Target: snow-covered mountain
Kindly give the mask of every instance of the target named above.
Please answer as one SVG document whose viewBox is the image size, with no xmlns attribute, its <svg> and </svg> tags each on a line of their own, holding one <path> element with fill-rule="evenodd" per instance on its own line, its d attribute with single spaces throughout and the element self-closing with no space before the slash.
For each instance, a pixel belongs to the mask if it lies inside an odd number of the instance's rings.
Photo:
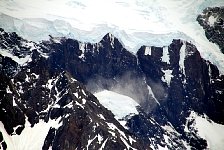
<svg viewBox="0 0 224 150">
<path fill-rule="evenodd" d="M 161 47 L 149 46 L 142 46 L 135 55 L 128 51 L 117 38 L 110 33 L 106 34 L 98 43 L 84 43 L 74 39 L 62 37 L 53 37 L 40 43 L 31 42 L 20 37 L 15 33 L 8 33 L 1 29 L 1 83 L 1 110 L 1 131 L 2 135 L 1 144 L 1 149 L 28 149 L 32 147 L 46 149 L 170 149 L 203 149 L 208 148 L 215 149 L 223 146 L 223 138 L 218 136 L 214 139 L 218 132 L 222 132 L 224 123 L 223 104 L 224 79 L 216 66 L 201 57 L 199 51 L 192 43 L 177 39 L 168 46 Z M 210 134 L 204 132 L 203 124 L 207 126 Z M 32 144 L 35 138 L 37 144 Z"/>
<path fill-rule="evenodd" d="M 138 141 L 130 132 L 123 128 L 115 118 L 113 114 L 100 104 L 98 100 L 91 93 L 86 90 L 85 86 L 73 78 L 70 73 L 60 67 L 49 67 L 50 56 L 53 50 L 49 49 L 43 44 L 36 44 L 32 42 L 24 40 L 13 33 L 6 33 L 1 28 L 1 44 L 4 43 L 1 47 L 1 80 L 1 101 L 0 106 L 1 118 L 0 116 L 1 124 L 0 128 L 1 132 L 1 149 L 77 149 L 126 149 L 133 148 L 141 149 L 143 148 Z M 23 58 L 28 56 L 30 59 L 24 64 L 17 63 L 14 58 Z M 22 51 L 26 45 L 32 43 L 32 47 L 28 47 L 27 51 Z M 58 42 L 54 40 L 47 44 Z M 20 49 L 19 53 L 12 51 Z M 11 55 L 4 55 L 8 53 Z"/>
<path fill-rule="evenodd" d="M 223 45 L 223 7 L 213 7 L 224 5 L 222 0 L 213 1 L 175 0 L 164 1 L 160 0 L 149 1 L 145 0 L 110 0 L 106 1 L 100 0 L 93 1 L 89 0 L 41 0 L 37 1 L 21 0 L 1 0 L 0 6 L 0 149 L 42 149 L 46 150 L 53 149 L 135 149 L 222 149 L 224 141 L 222 135 L 224 128 L 224 56 L 221 52 Z"/>
</svg>

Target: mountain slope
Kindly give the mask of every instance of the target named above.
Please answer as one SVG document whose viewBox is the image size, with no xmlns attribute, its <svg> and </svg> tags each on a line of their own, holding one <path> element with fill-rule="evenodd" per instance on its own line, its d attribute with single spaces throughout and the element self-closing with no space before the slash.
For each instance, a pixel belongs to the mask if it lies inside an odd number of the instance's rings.
<svg viewBox="0 0 224 150">
<path fill-rule="evenodd" d="M 224 39 L 223 35 L 224 31 L 224 8 L 223 6 L 221 7 L 209 7 L 203 10 L 203 12 L 199 15 L 198 15 L 197 19 L 198 23 L 202 26 L 205 31 L 205 34 L 207 38 L 210 42 L 216 43 L 220 48 L 223 54 L 224 52 Z"/>
<path fill-rule="evenodd" d="M 35 149 L 41 148 L 44 149 L 100 149 L 117 149 L 142 148 L 136 138 L 132 137 L 131 134 L 118 123 L 111 112 L 104 108 L 92 94 L 78 81 L 71 77 L 70 73 L 60 70 L 60 68 L 53 68 L 48 71 L 47 58 L 42 56 L 42 51 L 40 54 L 36 47 L 25 54 L 31 58 L 25 65 L 20 65 L 7 56 L 1 56 L 1 64 L 3 68 L 1 71 L 1 115 L 1 133 L 3 133 L 4 141 L 1 148 L 5 149 L 5 142 L 8 149 L 29 149 L 33 147 Z M 6 68 L 10 68 L 5 65 L 9 65 L 11 69 L 3 69 Z M 4 32 L 4 37 L 8 34 Z M 30 136 L 28 132 L 33 132 Z M 36 142 L 36 146 L 31 144 Z M 34 137 L 40 137 L 37 139 Z"/>
<path fill-rule="evenodd" d="M 219 124 L 224 124 L 224 106 L 223 101 L 224 79 L 217 67 L 201 57 L 197 49 L 192 43 L 176 39 L 168 46 L 161 47 L 149 46 L 142 46 L 138 51 L 136 55 L 125 49 L 118 39 L 109 33 L 105 35 L 101 41 L 97 43 L 83 43 L 77 40 L 63 37 L 62 38 L 49 36 L 51 38 L 38 44 L 24 40 L 14 34 L 5 32 L 1 29 L 1 43 L 5 43 L 14 37 L 16 42 L 11 42 L 12 47 L 1 47 L 3 53 L 1 53 L 1 114 L 3 114 L 0 119 L 4 126 L 3 129 L 1 125 L 1 132 L 5 133 L 4 128 L 8 134 L 3 135 L 4 139 L 2 147 L 10 142 L 7 137 L 12 138 L 14 133 L 23 135 L 27 128 L 33 127 L 34 129 L 41 124 L 47 124 L 48 131 L 42 135 L 44 138 L 42 148 L 47 149 L 51 148 L 56 149 L 81 149 L 85 148 L 96 149 L 127 149 L 131 148 L 142 149 L 157 149 L 161 148 L 172 149 L 200 149 L 211 148 L 211 143 L 204 138 L 199 127 L 193 123 L 198 118 L 188 119 L 192 112 L 196 113 L 199 116 L 203 115 L 215 122 Z M 105 108 L 91 93 L 100 92 L 104 90 L 108 90 L 128 97 L 138 103 L 138 108 L 133 107 L 138 113 L 124 118 L 125 124 L 120 124 L 111 112 L 115 112 L 113 107 Z M 24 42 L 33 44 L 26 51 L 22 51 Z M 15 62 L 21 58 L 30 58 L 22 63 Z M 15 53 L 11 50 L 18 47 L 18 53 Z"/>
</svg>

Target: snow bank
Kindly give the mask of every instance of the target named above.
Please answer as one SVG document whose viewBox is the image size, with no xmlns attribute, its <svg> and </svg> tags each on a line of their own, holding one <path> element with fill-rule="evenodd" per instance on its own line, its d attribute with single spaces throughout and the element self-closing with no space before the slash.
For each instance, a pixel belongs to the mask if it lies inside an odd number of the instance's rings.
<svg viewBox="0 0 224 150">
<path fill-rule="evenodd" d="M 21 134 L 19 135 L 11 135 L 13 136 L 8 135 L 4 128 L 4 126 L 1 121 L 0 123 L 0 130 L 2 133 L 5 141 L 9 150 L 38 150 L 42 149 L 43 144 L 46 137 L 50 128 L 50 127 L 54 127 L 55 129 L 59 128 L 62 124 L 62 121 L 60 124 L 60 118 L 56 119 L 58 120 L 49 120 L 47 123 L 42 120 L 39 120 L 41 121 L 33 126 L 35 127 L 31 127 L 30 123 L 26 119 L 25 127 Z"/>
<path fill-rule="evenodd" d="M 29 56 L 31 55 L 28 55 L 24 58 L 20 58 L 11 54 L 11 53 L 6 50 L 2 50 L 1 48 L 0 54 L 3 56 L 8 57 L 15 61 L 16 62 L 20 65 L 23 65 L 27 63 L 31 57 Z"/>
<path fill-rule="evenodd" d="M 131 98 L 127 96 L 123 95 L 110 91 L 105 90 L 94 94 L 98 99 L 101 104 L 108 109 L 115 115 L 116 119 L 121 119 L 128 115 L 133 114 L 138 114 L 138 110 L 137 112 L 136 106 L 140 106 L 139 105 L 136 101 Z"/>
<path fill-rule="evenodd" d="M 198 135 L 207 141 L 209 149 L 214 150 L 218 150 L 223 149 L 224 145 L 224 125 L 218 124 L 214 122 L 211 120 L 209 120 L 207 116 L 200 116 L 196 113 L 195 112 L 191 112 L 190 117 L 187 119 L 194 119 L 194 128 L 198 130 Z"/>
</svg>

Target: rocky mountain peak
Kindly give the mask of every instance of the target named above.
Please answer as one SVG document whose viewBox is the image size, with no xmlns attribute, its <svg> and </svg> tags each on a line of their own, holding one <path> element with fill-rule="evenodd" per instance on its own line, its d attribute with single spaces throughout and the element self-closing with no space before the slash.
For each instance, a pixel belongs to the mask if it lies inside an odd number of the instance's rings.
<svg viewBox="0 0 224 150">
<path fill-rule="evenodd" d="M 197 123 L 197 118 L 204 115 L 217 123 L 223 124 L 223 111 L 224 107 L 223 102 L 224 80 L 223 75 L 220 75 L 217 67 L 202 58 L 196 47 L 192 43 L 176 39 L 168 46 L 161 47 L 149 46 L 142 46 L 135 55 L 124 48 L 117 38 L 109 33 L 98 43 L 84 43 L 74 39 L 52 37 L 48 40 L 37 43 L 25 40 L 13 33 L 1 32 L 1 46 L 2 50 L 0 54 L 1 61 L 0 80 L 1 87 L 0 106 L 1 115 L 0 120 L 4 126 L 0 128 L 4 138 L 1 142 L 3 147 L 11 148 L 8 139 L 17 142 L 15 137 L 24 137 L 29 130 L 35 131 L 34 137 L 39 137 L 40 149 L 118 149 L 145 149 L 165 147 L 171 149 L 185 149 L 189 147 L 197 149 L 207 148 L 209 142 L 198 133 L 198 129 L 191 122 Z M 93 94 L 104 90 L 112 91 L 129 97 L 136 101 L 139 105 L 137 109 L 139 113 L 125 116 L 122 120 L 117 120 L 110 110 L 111 108 L 105 108 Z M 39 126 L 43 126 L 45 130 L 41 134 L 36 131 L 40 130 Z M 119 124 L 123 120 L 126 124 Z"/>
</svg>

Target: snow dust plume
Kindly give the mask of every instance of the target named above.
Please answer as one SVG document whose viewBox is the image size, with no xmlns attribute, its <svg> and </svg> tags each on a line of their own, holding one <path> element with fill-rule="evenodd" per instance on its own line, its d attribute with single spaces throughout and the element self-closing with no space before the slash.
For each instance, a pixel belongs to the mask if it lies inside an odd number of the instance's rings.
<svg viewBox="0 0 224 150">
<path fill-rule="evenodd" d="M 111 79 L 107 79 L 103 77 L 99 76 L 93 79 L 89 80 L 89 81 L 86 86 L 88 90 L 94 93 L 97 93 L 104 90 L 112 91 L 129 97 L 136 101 L 139 105 L 141 105 L 145 112 L 150 112 L 155 109 L 156 105 L 157 107 L 160 102 L 158 101 L 162 101 L 166 100 L 166 96 L 167 96 L 166 92 L 162 85 L 158 83 L 152 83 L 152 85 L 155 90 L 152 90 L 150 86 L 146 84 L 145 77 L 140 77 L 130 72 L 126 73 L 120 77 L 115 77 Z"/>
</svg>

